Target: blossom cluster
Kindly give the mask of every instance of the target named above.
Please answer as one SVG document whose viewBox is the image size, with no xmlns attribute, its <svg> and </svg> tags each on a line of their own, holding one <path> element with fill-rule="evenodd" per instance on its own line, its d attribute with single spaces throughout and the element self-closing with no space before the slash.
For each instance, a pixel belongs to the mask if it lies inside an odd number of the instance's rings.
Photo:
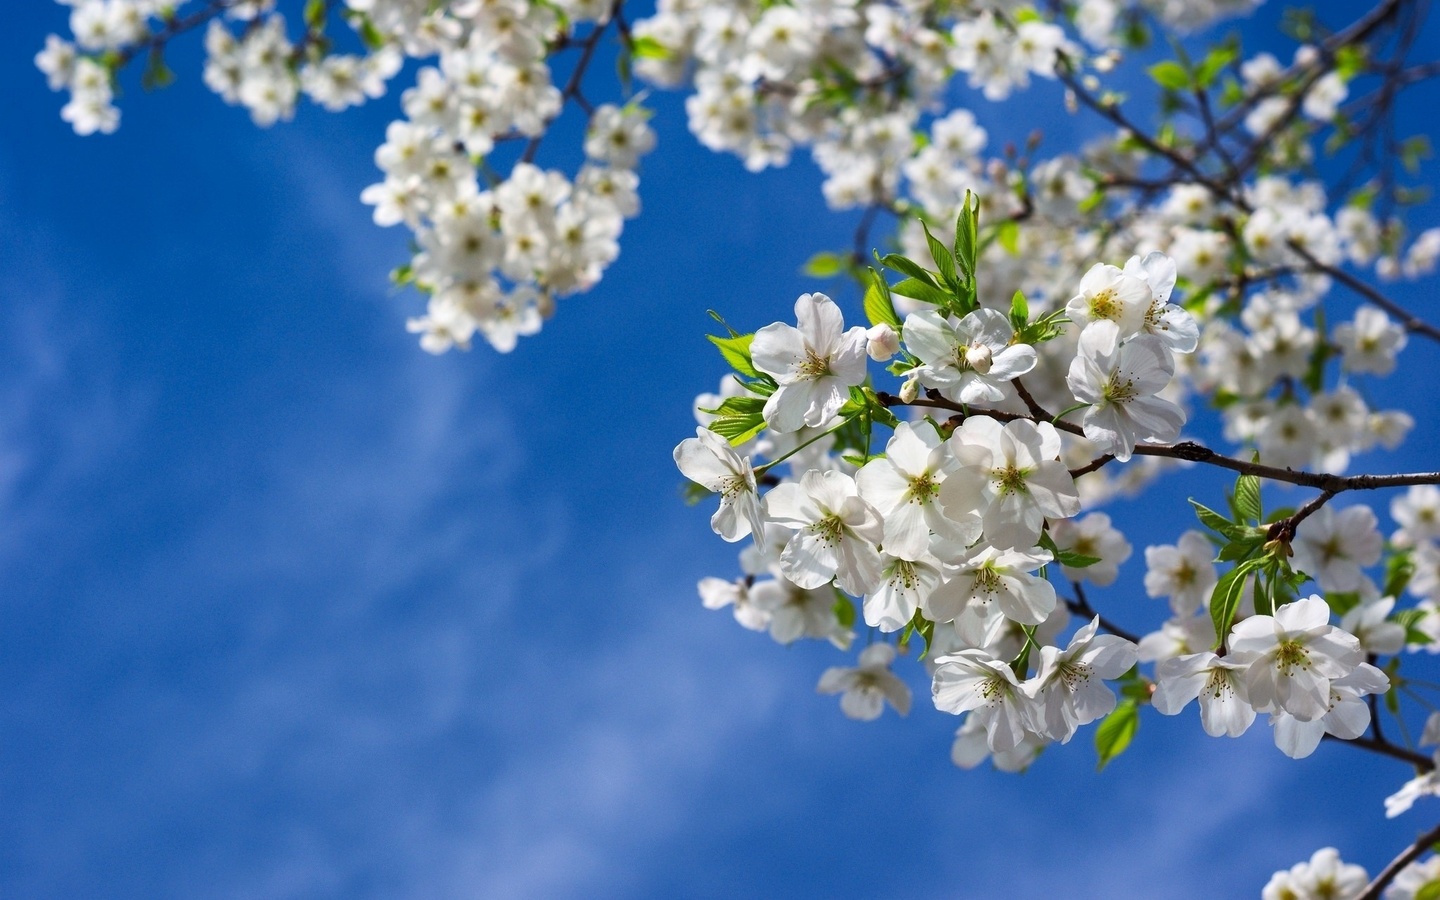
<svg viewBox="0 0 1440 900">
<path fill-rule="evenodd" d="M 612 18 L 612 4 L 581 0 L 544 4 L 518 0 L 465 0 L 436 4 L 391 0 L 347 0 L 342 14 L 364 47 L 361 53 L 340 52 L 329 30 L 329 4 L 307 6 L 303 31 L 294 31 L 273 0 L 220 1 L 186 19 L 177 4 L 158 0 L 69 0 L 75 44 L 52 35 L 36 60 L 54 89 L 72 92 L 62 114 L 82 134 L 113 131 L 120 123 L 111 85 L 116 70 L 147 46 L 153 73 L 164 73 L 163 44 L 174 34 L 206 21 L 204 82 L 228 103 L 244 107 L 260 127 L 291 119 L 302 95 L 326 110 L 339 111 L 381 96 L 407 58 L 435 60 L 417 71 L 416 84 L 401 95 L 406 118 L 391 124 L 375 158 L 385 178 L 361 193 L 379 226 L 406 225 L 419 251 L 395 275 L 428 295 L 427 312 L 407 323 L 429 352 L 469 347 L 477 333 L 502 353 L 514 348 L 518 336 L 536 333 L 558 298 L 591 288 L 618 254 L 623 222 L 639 213 L 637 165 L 656 143 L 645 109 L 636 104 L 594 106 L 555 85 L 550 59 L 570 49 L 589 57 Z M 582 165 L 570 175 L 531 164 L 540 140 L 571 98 L 582 104 L 589 117 Z"/>
<path fill-rule="evenodd" d="M 697 397 L 698 433 L 674 450 L 682 474 L 720 499 L 711 527 L 727 541 L 755 540 L 741 555 L 742 579 L 706 578 L 699 587 L 707 608 L 732 608 L 739 624 L 785 643 L 809 636 L 849 648 L 857 618 L 873 631 L 857 667 L 827 669 L 819 690 L 842 695 L 842 710 L 853 718 L 875 719 L 887 702 L 904 714 L 910 706 L 910 688 L 890 669 L 900 653 L 923 640 L 935 706 L 964 716 L 951 756 L 958 765 L 1023 769 L 1050 742 L 1067 742 L 1085 724 L 1148 704 L 1171 716 L 1198 698 L 1202 728 L 1210 735 L 1240 736 L 1264 712 L 1278 748 L 1294 758 L 1310 755 L 1326 735 L 1353 741 L 1371 727 L 1369 696 L 1389 692 L 1392 680 L 1373 660 L 1440 642 L 1440 611 L 1429 598 L 1439 593 L 1440 488 L 1418 484 L 1393 502 L 1392 517 L 1403 525 L 1387 546 L 1370 507 L 1319 505 L 1284 521 L 1264 518 L 1257 481 L 1237 483 L 1233 520 L 1201 507 L 1206 528 L 1145 549 L 1147 594 L 1168 600 L 1173 617 L 1159 630 L 1132 641 L 1096 616 L 1080 585 L 1109 586 L 1133 547 L 1084 493 L 1076 476 L 1175 445 L 1187 417 L 1175 402 L 1177 363 L 1217 338 L 1204 308 L 1176 302 L 1175 260 L 1160 252 L 1088 268 L 1063 306 L 1041 313 L 1017 295 L 1007 313 L 980 303 L 962 214 L 953 251 L 925 233 L 934 269 L 890 256 L 881 262 L 909 278 L 892 288 L 873 271 L 864 302 L 872 325 L 847 327 L 839 307 L 826 294 L 804 294 L 795 302 L 795 325 L 774 323 L 747 335 L 714 339 L 736 370 L 718 393 Z M 1057 358 L 1058 347 L 1069 357 L 1058 389 L 1038 390 L 1041 360 Z M 886 363 L 901 385 L 891 394 L 871 386 L 871 363 Z M 1427 600 L 1402 616 L 1396 611 L 1396 594 L 1407 587 Z M 1374 311 L 1363 306 L 1350 330 L 1361 331 Z M 893 430 L 880 450 L 870 432 L 876 426 Z M 1369 573 L 1382 564 L 1388 573 L 1383 591 Z M 1072 613 L 1081 615 L 1080 628 L 1065 640 Z M 1340 375 L 1364 368 L 1346 355 Z M 1216 561 L 1237 561 L 1222 578 Z"/>
<path fill-rule="evenodd" d="M 1034 370 L 1037 360 L 1028 318 L 979 305 L 960 316 L 955 308 L 935 307 L 910 313 L 897 329 L 886 322 L 846 328 L 839 307 L 824 294 L 806 294 L 795 302 L 796 326 L 778 323 L 759 329 L 748 342 L 748 363 L 759 378 L 702 415 L 749 408 L 767 434 L 755 447 L 771 460 L 760 468 L 716 432 L 718 418 L 675 448 L 676 463 L 688 478 L 721 497 L 711 525 L 726 540 L 756 539 L 743 561 L 748 575 L 738 583 L 709 579 L 700 586 L 708 607 L 734 606 L 737 621 L 787 642 L 805 635 L 849 643 L 843 612 L 848 596 L 860 597 L 864 622 L 884 635 L 925 629 L 937 708 L 968 715 L 964 735 L 983 730 L 987 751 L 1005 755 L 1072 737 L 1077 729 L 1112 711 L 1117 698 L 1103 682 L 1124 675 L 1136 662 L 1137 646 L 1115 635 L 1100 635 L 1094 619 L 1062 646 L 1052 643 L 1068 616 L 1044 570 L 1058 562 L 1083 567 L 1106 562 L 1072 549 L 1109 543 L 1092 529 L 1104 514 L 1072 525 L 1082 503 L 1074 478 L 1062 459 L 1062 437 L 1057 425 L 1008 412 L 1019 396 L 1015 380 Z M 1067 309 L 1080 334 L 1066 383 L 1085 408 L 1081 426 L 1066 426 L 1097 452 L 1128 460 L 1138 444 L 1174 441 L 1185 418 L 1180 408 L 1159 397 L 1174 373 L 1173 353 L 1193 351 L 1198 328 L 1188 313 L 1168 301 L 1175 277 L 1172 262 L 1159 254 L 1131 260 L 1125 269 L 1097 265 L 1083 278 Z M 969 412 L 941 425 L 932 419 L 895 422 L 882 454 L 871 454 L 866 443 L 831 454 L 856 390 L 866 399 L 867 360 L 888 361 L 899 352 L 900 404 L 925 396 Z M 846 711 L 877 715 L 884 696 L 901 709 L 909 700 L 887 668 L 893 657 L 875 652 L 854 670 L 828 672 L 821 689 L 846 691 Z M 785 459 L 791 472 L 761 495 L 760 484 Z"/>
</svg>

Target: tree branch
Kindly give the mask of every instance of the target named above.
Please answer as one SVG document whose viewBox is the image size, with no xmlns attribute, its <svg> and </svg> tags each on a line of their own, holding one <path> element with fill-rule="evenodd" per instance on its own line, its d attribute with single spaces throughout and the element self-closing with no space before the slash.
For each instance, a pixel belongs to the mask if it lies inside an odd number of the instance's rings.
<svg viewBox="0 0 1440 900">
<path fill-rule="evenodd" d="M 1440 824 L 1422 835 L 1408 848 L 1388 864 L 1365 889 L 1362 893 L 1357 896 L 1356 900 L 1379 900 L 1383 890 L 1388 886 L 1403 869 L 1413 862 L 1440 840 Z"/>
</svg>

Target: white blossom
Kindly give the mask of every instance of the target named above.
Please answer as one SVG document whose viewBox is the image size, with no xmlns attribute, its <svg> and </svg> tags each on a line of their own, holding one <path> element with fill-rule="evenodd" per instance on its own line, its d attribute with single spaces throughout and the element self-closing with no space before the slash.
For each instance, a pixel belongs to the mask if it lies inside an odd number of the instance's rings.
<svg viewBox="0 0 1440 900">
<path fill-rule="evenodd" d="M 889 643 L 875 643 L 860 652 L 858 668 L 832 667 L 824 671 L 817 687 L 818 692 L 824 694 L 841 693 L 841 710 L 848 718 L 863 721 L 874 720 L 880 716 L 886 701 L 902 716 L 907 715 L 912 701 L 909 687 L 889 670 L 895 656 L 895 649 Z"/>
<path fill-rule="evenodd" d="M 841 311 L 828 296 L 816 293 L 800 295 L 794 306 L 799 328 L 777 322 L 757 331 L 750 348 L 755 368 L 777 379 L 780 386 L 767 400 L 764 410 L 765 420 L 772 429 L 782 432 L 794 431 L 805 425 L 818 426 L 833 417 L 848 398 L 848 388 L 865 380 L 867 331 L 859 325 L 845 331 Z"/>
</svg>

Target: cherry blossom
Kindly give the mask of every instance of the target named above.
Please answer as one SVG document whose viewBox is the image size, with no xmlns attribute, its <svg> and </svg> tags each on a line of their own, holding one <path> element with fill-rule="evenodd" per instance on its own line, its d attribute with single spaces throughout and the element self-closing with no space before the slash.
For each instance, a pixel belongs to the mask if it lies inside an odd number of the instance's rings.
<svg viewBox="0 0 1440 900">
<path fill-rule="evenodd" d="M 817 690 L 821 694 L 841 693 L 841 709 L 847 717 L 862 721 L 877 719 L 883 711 L 883 703 L 888 702 L 901 716 L 908 715 L 911 703 L 910 689 L 889 670 L 895 656 L 895 649 L 889 644 L 879 643 L 868 646 L 860 653 L 858 668 L 831 667 L 822 674 Z"/>
<path fill-rule="evenodd" d="M 794 431 L 805 425 L 818 426 L 832 418 L 848 397 L 848 388 L 864 381 L 867 338 L 865 329 L 857 325 L 846 332 L 839 308 L 825 294 L 803 294 L 794 305 L 799 328 L 777 323 L 767 326 L 756 333 L 751 349 L 756 368 L 774 377 L 780 386 L 767 400 L 764 413 L 767 423 L 778 432 Z"/>
</svg>

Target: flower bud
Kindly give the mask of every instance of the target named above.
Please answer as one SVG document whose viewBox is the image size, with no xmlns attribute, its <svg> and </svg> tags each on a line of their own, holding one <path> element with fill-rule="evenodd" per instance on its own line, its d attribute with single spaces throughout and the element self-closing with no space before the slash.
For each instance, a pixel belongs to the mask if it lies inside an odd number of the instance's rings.
<svg viewBox="0 0 1440 900">
<path fill-rule="evenodd" d="M 913 403 L 918 397 L 919 391 L 918 374 L 913 371 L 903 384 L 899 393 L 900 399 L 905 403 Z"/>
<path fill-rule="evenodd" d="M 1319 51 L 1314 45 L 1303 45 L 1295 51 L 1294 60 L 1296 66 L 1303 67 L 1308 67 L 1319 61 Z"/>
<path fill-rule="evenodd" d="M 988 373 L 991 369 L 993 364 L 993 354 L 989 347 L 981 342 L 965 347 L 963 351 L 964 361 L 969 367 L 979 374 L 983 375 Z"/>
<path fill-rule="evenodd" d="M 872 361 L 883 362 L 894 356 L 900 350 L 900 340 L 898 335 L 890 325 L 882 322 L 867 330 L 867 352 Z"/>
</svg>

